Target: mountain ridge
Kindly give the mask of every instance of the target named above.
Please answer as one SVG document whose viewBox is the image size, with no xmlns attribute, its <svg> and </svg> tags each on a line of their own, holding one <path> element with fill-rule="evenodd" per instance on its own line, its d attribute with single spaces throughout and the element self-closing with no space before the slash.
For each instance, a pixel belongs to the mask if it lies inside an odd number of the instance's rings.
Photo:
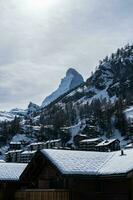
<svg viewBox="0 0 133 200">
<path fill-rule="evenodd" d="M 66 75 L 61 81 L 61 83 L 60 83 L 58 88 L 48 96 L 46 97 L 42 103 L 42 106 L 40 107 L 45 107 L 49 104 L 51 103 L 59 97 L 64 94 L 73 89 L 79 85 L 84 82 L 83 78 L 75 69 L 71 68 L 69 68 L 66 73 Z"/>
</svg>

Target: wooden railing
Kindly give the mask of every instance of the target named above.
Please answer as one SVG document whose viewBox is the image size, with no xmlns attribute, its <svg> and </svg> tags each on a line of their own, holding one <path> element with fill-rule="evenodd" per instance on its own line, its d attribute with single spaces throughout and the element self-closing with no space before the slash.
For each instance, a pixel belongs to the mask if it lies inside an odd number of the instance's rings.
<svg viewBox="0 0 133 200">
<path fill-rule="evenodd" d="M 69 191 L 67 190 L 56 190 L 50 189 L 52 190 L 29 190 L 17 191 L 15 195 L 15 200 L 71 200 L 71 196 Z"/>
</svg>

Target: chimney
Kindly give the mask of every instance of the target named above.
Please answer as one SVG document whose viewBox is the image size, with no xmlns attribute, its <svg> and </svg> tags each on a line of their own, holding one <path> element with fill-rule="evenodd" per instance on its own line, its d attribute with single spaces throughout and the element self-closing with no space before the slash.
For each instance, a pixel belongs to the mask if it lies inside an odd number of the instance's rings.
<svg viewBox="0 0 133 200">
<path fill-rule="evenodd" d="M 121 149 L 121 156 L 125 155 L 124 154 L 124 151 L 125 150 Z"/>
</svg>

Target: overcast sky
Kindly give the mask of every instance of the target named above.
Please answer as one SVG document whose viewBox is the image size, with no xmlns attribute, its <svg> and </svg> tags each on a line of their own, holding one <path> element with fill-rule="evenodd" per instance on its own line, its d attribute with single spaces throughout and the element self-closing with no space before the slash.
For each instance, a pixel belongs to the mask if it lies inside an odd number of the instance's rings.
<svg viewBox="0 0 133 200">
<path fill-rule="evenodd" d="M 15 107 L 26 108 L 30 100 L 40 105 L 45 96 L 46 96 L 56 89 L 61 79 L 65 76 L 66 70 L 70 67 L 75 67 L 84 77 L 85 80 L 98 64 L 98 61 L 118 48 L 132 42 L 133 32 L 133 0 L 0 0 L 0 110 L 7 110 Z"/>
</svg>

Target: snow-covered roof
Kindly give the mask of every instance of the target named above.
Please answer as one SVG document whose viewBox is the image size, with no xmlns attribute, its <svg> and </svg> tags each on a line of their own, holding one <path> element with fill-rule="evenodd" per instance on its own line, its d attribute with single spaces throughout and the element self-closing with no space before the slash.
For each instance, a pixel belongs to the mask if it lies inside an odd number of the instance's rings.
<svg viewBox="0 0 133 200">
<path fill-rule="evenodd" d="M 57 142 L 60 142 L 62 140 L 60 139 L 57 139 L 53 140 L 49 140 L 44 143 L 45 144 Z"/>
<path fill-rule="evenodd" d="M 20 153 L 24 150 L 11 150 L 9 151 L 8 151 L 4 154 L 6 155 L 10 153 Z"/>
<path fill-rule="evenodd" d="M 26 168 L 27 164 L 9 163 L 4 162 L 2 163 L 1 161 L 0 166 L 0 181 L 18 181 L 20 176 L 24 170 Z"/>
<path fill-rule="evenodd" d="M 54 164 L 62 174 L 67 175 L 96 175 L 100 176 L 105 175 L 115 175 L 128 173 L 129 171 L 133 170 L 133 149 L 124 150 L 124 154 L 125 155 L 121 156 L 121 151 L 113 152 L 100 152 L 82 151 L 62 150 L 43 149 L 45 150 L 41 150 L 42 154 Z"/>
<path fill-rule="evenodd" d="M 132 148 L 133 148 L 133 143 L 129 143 L 131 144 L 127 144 L 125 147 L 125 149 Z"/>
<path fill-rule="evenodd" d="M 49 141 L 50 143 L 59 142 L 62 140 L 60 139 L 54 139 L 56 140 L 51 140 Z"/>
<path fill-rule="evenodd" d="M 29 146 L 39 145 L 43 145 L 45 143 L 43 142 L 37 142 L 29 144 Z"/>
<path fill-rule="evenodd" d="M 17 145 L 21 145 L 21 142 L 10 142 L 10 144 Z"/>
<path fill-rule="evenodd" d="M 105 140 L 96 145 L 96 146 L 100 147 L 101 146 L 106 146 L 117 140 L 118 139 L 107 139 L 109 140 Z"/>
<path fill-rule="evenodd" d="M 80 141 L 80 143 L 90 143 L 100 141 L 100 138 L 92 138 L 90 139 L 85 139 Z"/>
<path fill-rule="evenodd" d="M 36 150 L 32 150 L 34 151 L 24 151 L 20 154 L 22 155 L 26 155 L 29 154 L 27 155 L 31 154 L 35 154 L 36 152 Z"/>
</svg>

